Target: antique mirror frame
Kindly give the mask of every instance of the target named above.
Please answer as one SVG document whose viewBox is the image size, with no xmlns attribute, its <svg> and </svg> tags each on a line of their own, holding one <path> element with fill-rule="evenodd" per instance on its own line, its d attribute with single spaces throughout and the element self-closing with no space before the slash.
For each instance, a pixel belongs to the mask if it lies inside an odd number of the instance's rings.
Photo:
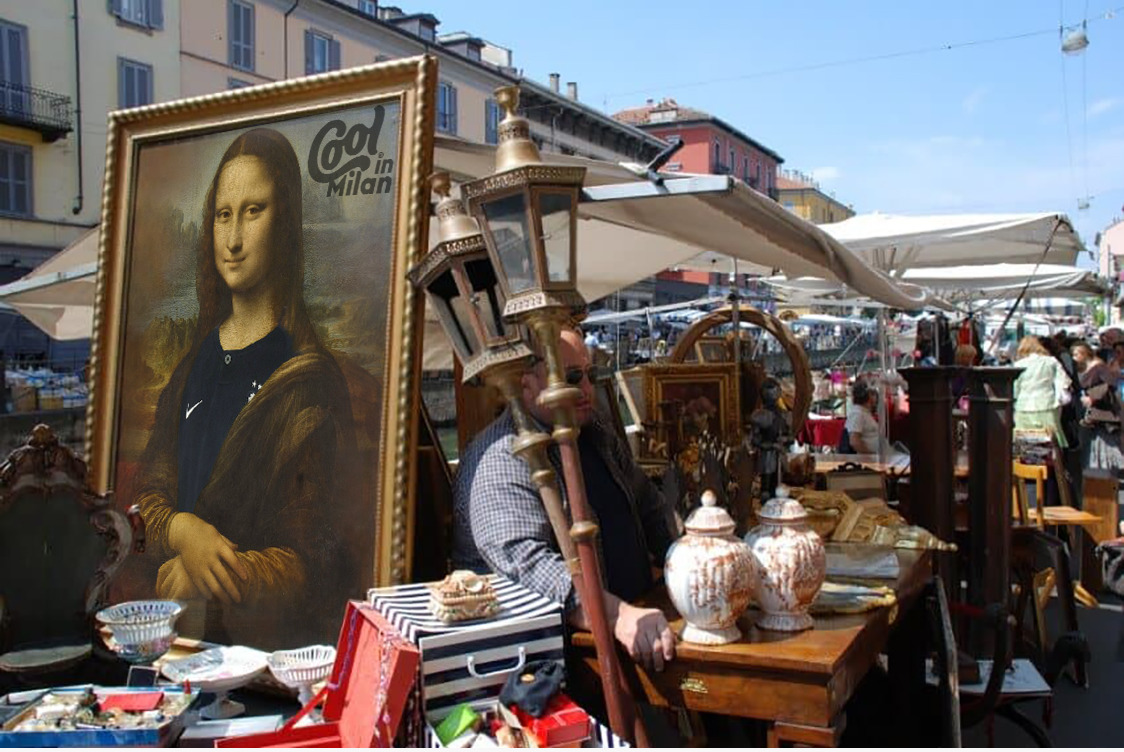
<svg viewBox="0 0 1124 752">
<path fill-rule="evenodd" d="M 388 308 L 380 426 L 380 452 L 376 492 L 375 553 L 371 584 L 383 586 L 404 582 L 412 566 L 413 514 L 416 476 L 413 448 L 417 442 L 418 369 L 420 362 L 422 296 L 417 295 L 404 274 L 427 248 L 429 190 L 424 179 L 432 170 L 437 62 L 431 55 L 416 57 L 109 113 L 92 351 L 91 394 L 87 413 L 86 446 L 92 490 L 102 495 L 114 491 L 122 405 L 132 398 L 121 393 L 132 222 L 140 148 L 147 145 L 359 107 L 369 103 L 395 101 L 400 107 L 398 180 L 392 189 L 395 193 L 392 274 L 387 290 Z"/>
</svg>

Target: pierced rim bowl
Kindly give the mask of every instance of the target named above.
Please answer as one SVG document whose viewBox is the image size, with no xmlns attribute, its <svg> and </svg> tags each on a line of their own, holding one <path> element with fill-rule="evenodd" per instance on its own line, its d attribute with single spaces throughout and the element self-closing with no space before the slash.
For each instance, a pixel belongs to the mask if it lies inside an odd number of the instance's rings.
<svg viewBox="0 0 1124 752">
<path fill-rule="evenodd" d="M 322 645 L 315 645 L 296 649 L 275 651 L 267 657 L 267 665 L 276 678 L 287 686 L 296 687 L 317 682 L 327 677 L 330 673 L 336 659 L 336 647 Z"/>
</svg>

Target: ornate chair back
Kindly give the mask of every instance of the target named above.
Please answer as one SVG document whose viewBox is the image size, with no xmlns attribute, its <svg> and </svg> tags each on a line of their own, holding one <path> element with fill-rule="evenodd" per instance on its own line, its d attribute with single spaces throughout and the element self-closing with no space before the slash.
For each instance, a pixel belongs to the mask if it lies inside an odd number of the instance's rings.
<svg viewBox="0 0 1124 752">
<path fill-rule="evenodd" d="M 126 516 L 110 508 L 110 500 L 85 491 L 86 465 L 60 442 L 48 426 L 37 425 L 26 445 L 14 451 L 0 468 L 0 596 L 3 615 L 0 621 L 0 653 L 0 669 L 33 672 L 56 668 L 56 662 L 68 655 L 72 660 L 80 651 L 59 648 L 89 647 L 93 642 L 93 614 L 105 604 L 106 591 L 112 577 L 128 553 L 132 536 Z"/>
</svg>

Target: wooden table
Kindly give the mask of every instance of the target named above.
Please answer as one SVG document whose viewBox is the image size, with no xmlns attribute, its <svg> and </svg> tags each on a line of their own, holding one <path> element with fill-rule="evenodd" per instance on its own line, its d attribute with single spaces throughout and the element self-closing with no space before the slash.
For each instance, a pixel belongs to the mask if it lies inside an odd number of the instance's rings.
<svg viewBox="0 0 1124 752">
<path fill-rule="evenodd" d="M 769 740 L 772 746 L 795 743 L 835 747 L 845 726 L 844 707 L 881 652 L 888 651 L 892 629 L 910 634 L 895 635 L 896 649 L 907 654 L 898 660 L 891 649 L 891 667 L 915 692 L 924 686 L 924 654 L 917 640 L 923 640 L 924 620 L 921 610 L 912 608 L 932 572 L 929 551 L 898 550 L 901 573 L 895 585 L 899 604 L 862 614 L 817 618 L 813 629 L 796 634 L 763 631 L 752 625 L 753 611 L 747 612 L 739 622 L 744 635 L 741 641 L 716 647 L 678 642 L 676 658 L 661 673 L 650 673 L 635 663 L 634 695 L 643 694 L 652 705 L 757 719 L 770 723 Z M 643 604 L 663 610 L 678 635 L 684 626 L 660 585 Z M 597 664 L 590 632 L 576 632 L 571 639 L 586 667 L 596 671 Z M 908 629 L 896 629 L 905 618 L 911 620 Z"/>
</svg>

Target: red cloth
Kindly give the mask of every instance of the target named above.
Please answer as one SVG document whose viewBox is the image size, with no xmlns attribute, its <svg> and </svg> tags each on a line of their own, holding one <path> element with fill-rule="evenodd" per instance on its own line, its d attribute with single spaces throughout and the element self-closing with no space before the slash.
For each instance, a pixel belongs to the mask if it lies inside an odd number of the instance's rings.
<svg viewBox="0 0 1124 752">
<path fill-rule="evenodd" d="M 819 419 L 809 419 L 805 421 L 798 437 L 801 443 L 810 444 L 814 446 L 828 446 L 837 447 L 840 441 L 845 424 L 845 418 Z"/>
</svg>

